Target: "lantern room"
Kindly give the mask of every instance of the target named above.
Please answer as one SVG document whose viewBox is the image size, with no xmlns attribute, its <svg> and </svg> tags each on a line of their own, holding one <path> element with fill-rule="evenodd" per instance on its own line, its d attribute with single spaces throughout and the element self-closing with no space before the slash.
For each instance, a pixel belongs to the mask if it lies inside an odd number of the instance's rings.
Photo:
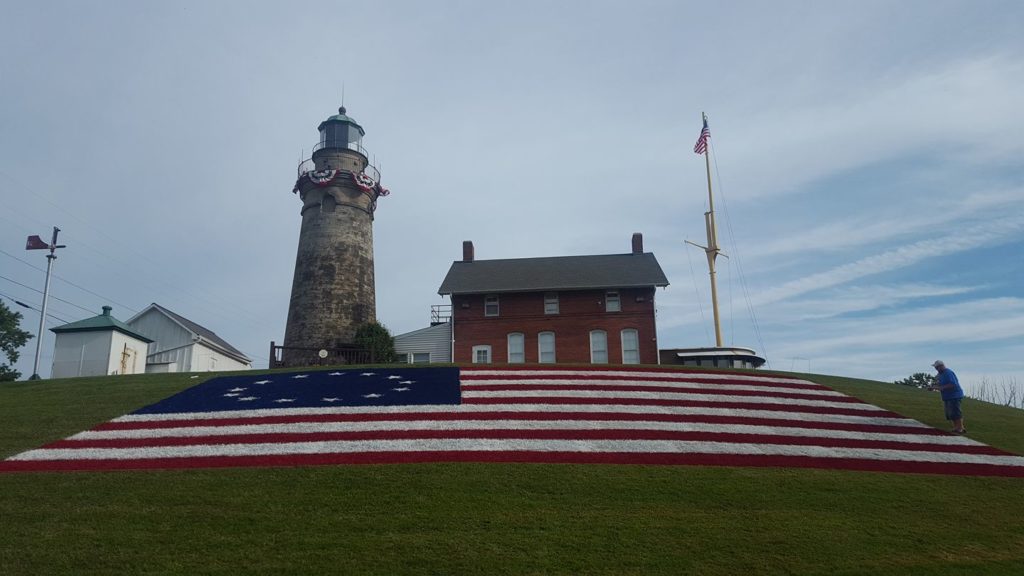
<svg viewBox="0 0 1024 576">
<path fill-rule="evenodd" d="M 362 145 L 362 139 L 365 134 L 364 129 L 352 118 L 347 115 L 345 107 L 340 107 L 338 114 L 330 117 L 319 125 L 320 140 L 315 150 L 330 148 L 350 149 L 365 154 Z"/>
</svg>

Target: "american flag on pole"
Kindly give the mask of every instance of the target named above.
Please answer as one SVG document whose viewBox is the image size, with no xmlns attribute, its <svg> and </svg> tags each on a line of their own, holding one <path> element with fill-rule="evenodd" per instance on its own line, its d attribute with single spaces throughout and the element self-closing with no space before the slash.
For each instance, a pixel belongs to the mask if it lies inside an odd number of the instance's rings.
<svg viewBox="0 0 1024 576">
<path fill-rule="evenodd" d="M 703 116 L 703 127 L 694 147 L 694 152 L 699 155 L 705 153 L 707 149 L 708 140 L 710 137 L 710 133 L 706 116 Z"/>
<path fill-rule="evenodd" d="M 461 368 L 400 368 L 282 373 L 214 378 L 157 403 L 52 444 L 18 454 L 0 463 L 0 471 L 35 471 L 435 462 L 518 462 L 803 467 L 898 472 L 1024 477 L 1024 458 L 931 427 L 806 380 L 776 375 L 717 371 L 692 372 L 661 368 L 490 367 Z"/>
</svg>

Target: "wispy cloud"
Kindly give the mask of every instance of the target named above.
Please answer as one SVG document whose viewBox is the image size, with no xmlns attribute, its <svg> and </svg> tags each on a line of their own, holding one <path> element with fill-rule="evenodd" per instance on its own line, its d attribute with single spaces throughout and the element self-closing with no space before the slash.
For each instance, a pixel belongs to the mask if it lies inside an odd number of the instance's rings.
<svg viewBox="0 0 1024 576">
<path fill-rule="evenodd" d="M 757 259 L 803 253 L 811 249 L 817 252 L 836 252 L 867 245 L 874 245 L 923 236 L 933 236 L 935 231 L 953 223 L 962 230 L 964 222 L 975 219 L 986 220 L 1010 213 L 1024 213 L 1024 189 L 1014 188 L 970 193 L 965 197 L 947 190 L 932 190 L 917 197 L 923 206 L 908 210 L 890 210 L 880 211 L 869 208 L 856 213 L 846 211 L 825 216 L 825 220 L 806 228 L 799 222 L 792 224 L 792 231 L 784 235 L 760 239 L 749 247 L 743 247 L 743 256 L 749 259 Z"/>
<path fill-rule="evenodd" d="M 1024 298 L 990 298 L 981 300 L 948 303 L 862 318 L 797 323 L 778 327 L 778 346 L 772 351 L 776 361 L 784 363 L 787 358 L 800 358 L 812 363 L 814 370 L 826 373 L 857 373 L 864 377 L 890 380 L 915 371 L 924 371 L 933 358 L 956 359 L 957 368 L 963 367 L 963 374 L 1009 374 L 1021 372 L 1019 339 L 1024 335 Z"/>
<path fill-rule="evenodd" d="M 923 240 L 891 250 L 886 251 L 784 283 L 756 294 L 751 298 L 754 305 L 769 304 L 825 288 L 844 284 L 860 278 L 884 272 L 903 268 L 926 259 L 955 254 L 986 245 L 995 245 L 1019 236 L 1024 229 L 1024 214 L 1015 214 L 993 221 L 985 228 L 970 234 L 964 234 L 957 230 L 936 239 Z"/>
<path fill-rule="evenodd" d="M 817 102 L 794 99 L 798 106 L 776 109 L 770 116 L 759 113 L 733 119 L 717 145 L 729 162 L 727 176 L 736 199 L 793 193 L 804 185 L 838 173 L 908 155 L 916 155 L 926 151 L 958 157 L 960 161 L 982 165 L 1019 156 L 1024 147 L 1019 135 L 1024 132 L 1024 114 L 1020 113 L 1019 102 L 1024 99 L 1024 64 L 1017 58 L 1000 54 L 945 63 L 936 68 L 905 77 L 880 77 L 838 99 L 832 96 Z"/>
</svg>

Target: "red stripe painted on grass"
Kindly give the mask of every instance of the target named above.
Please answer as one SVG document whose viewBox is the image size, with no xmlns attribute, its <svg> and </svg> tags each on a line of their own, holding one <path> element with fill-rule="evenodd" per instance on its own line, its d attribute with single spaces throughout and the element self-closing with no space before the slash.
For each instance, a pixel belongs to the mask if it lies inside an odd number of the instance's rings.
<svg viewBox="0 0 1024 576">
<path fill-rule="evenodd" d="M 551 397 L 510 397 L 488 398 L 462 398 L 462 405 L 523 404 L 568 405 L 594 405 L 665 406 L 742 409 L 752 410 L 845 415 L 903 418 L 900 414 L 882 410 L 867 410 L 782 404 L 768 404 L 748 402 L 686 400 L 630 398 L 610 398 L 562 397 L 555 396 Z"/>
<path fill-rule="evenodd" d="M 329 414 L 242 418 L 105 423 L 91 429 L 97 431 L 159 429 L 198 426 L 226 426 L 272 424 L 286 424 L 308 422 L 340 423 L 345 422 L 386 422 L 459 420 L 544 420 L 642 421 L 764 425 L 817 429 L 937 435 L 949 434 L 933 428 L 839 422 L 821 422 L 790 419 L 735 416 L 721 416 L 701 414 L 640 414 L 613 412 L 514 412 L 510 411 L 474 412 L 461 412 L 439 413 L 428 412 L 341 414 Z"/>
<path fill-rule="evenodd" d="M 604 385 L 590 388 L 579 385 L 557 384 L 471 384 L 462 386 L 464 391 L 568 391 L 581 392 L 585 391 L 596 392 L 656 392 L 674 394 L 692 394 L 738 396 L 763 397 L 797 399 L 834 402 L 839 403 L 864 403 L 857 399 L 849 396 L 826 396 L 774 390 L 770 393 L 760 390 L 742 390 L 670 387 L 653 385 Z"/>
<path fill-rule="evenodd" d="M 479 381 L 506 381 L 510 380 L 527 381 L 562 380 L 582 379 L 597 381 L 613 381 L 624 380 L 675 383 L 685 383 L 711 385 L 739 385 L 757 387 L 762 387 L 766 389 L 794 389 L 828 391 L 833 391 L 829 387 L 808 382 L 802 383 L 784 381 L 776 382 L 760 380 L 702 378 L 697 377 L 638 374 L 634 376 L 626 377 L 617 375 L 597 374 L 590 376 L 583 376 L 570 373 L 537 375 L 523 374 L 485 374 L 463 373 L 459 379 L 474 386 Z"/>
<path fill-rule="evenodd" d="M 258 457 L 202 457 L 170 459 L 64 461 L 0 461 L 0 472 L 31 472 L 81 471 L 243 467 L 287 467 L 317 465 L 362 464 L 468 463 L 618 464 L 723 466 L 732 467 L 782 467 L 904 473 L 1013 477 L 1024 477 L 1024 468 L 983 464 L 917 462 L 815 457 L 711 454 L 533 452 L 374 452 L 368 453 L 293 455 Z"/>
<path fill-rule="evenodd" d="M 491 368 L 469 367 L 460 369 L 460 379 L 481 377 L 494 378 L 497 373 L 501 374 L 527 372 L 559 373 L 584 372 L 592 374 L 596 377 L 602 377 L 604 372 L 631 372 L 639 374 L 663 374 L 686 379 L 698 378 L 712 374 L 705 370 L 695 370 L 691 372 L 677 367 L 657 367 L 651 366 L 637 367 L 605 365 L 569 366 L 521 366 L 507 365 L 500 368 Z M 797 380 L 814 385 L 821 386 L 792 376 L 764 373 L 745 372 L 722 369 L 714 369 L 714 375 L 737 376 L 736 382 L 744 382 L 760 380 L 765 381 L 778 381 L 787 385 L 790 381 Z M 726 380 L 722 378 L 706 378 L 710 381 L 717 382 Z M 616 379 L 620 376 L 611 376 Z"/>
</svg>

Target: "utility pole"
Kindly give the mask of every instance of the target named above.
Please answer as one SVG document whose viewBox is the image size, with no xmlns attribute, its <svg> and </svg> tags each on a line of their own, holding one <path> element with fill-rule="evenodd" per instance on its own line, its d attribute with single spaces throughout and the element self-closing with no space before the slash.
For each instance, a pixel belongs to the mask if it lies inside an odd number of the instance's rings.
<svg viewBox="0 0 1024 576">
<path fill-rule="evenodd" d="M 53 263 L 56 258 L 55 250 L 66 246 L 57 244 L 57 239 L 60 229 L 54 226 L 51 243 L 47 243 L 41 239 L 38 235 L 28 237 L 26 245 L 26 250 L 47 249 L 51 252 L 47 256 L 47 268 L 43 294 L 43 299 L 41 309 L 39 327 L 37 337 L 37 343 L 33 368 L 33 373 L 29 380 L 37 380 L 41 379 L 38 368 L 41 355 L 41 347 L 44 336 L 45 320 L 48 301 L 48 294 Z"/>
</svg>

